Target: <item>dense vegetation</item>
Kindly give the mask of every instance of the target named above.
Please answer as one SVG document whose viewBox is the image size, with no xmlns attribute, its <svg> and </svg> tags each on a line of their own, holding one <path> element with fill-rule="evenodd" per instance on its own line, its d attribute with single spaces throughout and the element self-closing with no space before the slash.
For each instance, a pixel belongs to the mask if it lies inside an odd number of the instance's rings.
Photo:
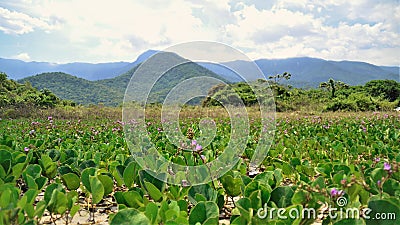
<svg viewBox="0 0 400 225">
<path fill-rule="evenodd" d="M 39 90 L 35 88 L 28 82 L 21 84 L 7 78 L 6 74 L 0 72 L 0 115 L 7 116 L 13 114 L 14 111 L 19 109 L 24 111 L 27 110 L 32 110 L 40 108 L 51 108 L 57 106 L 72 106 L 75 104 L 73 102 L 66 100 L 62 100 L 59 98 L 52 92 L 48 89 L 44 88 L 39 91 Z"/>
<path fill-rule="evenodd" d="M 112 224 L 124 224 L 128 223 L 143 224 L 216 224 L 225 220 L 231 224 L 311 224 L 315 222 L 326 224 L 399 224 L 400 171 L 399 133 L 400 121 L 397 114 L 369 113 L 350 117 L 339 115 L 282 117 L 278 119 L 275 140 L 261 167 L 254 171 L 249 169 L 248 160 L 252 155 L 257 144 L 260 119 L 252 116 L 249 141 L 243 155 L 233 169 L 220 178 L 199 186 L 193 186 L 184 183 L 180 186 L 170 185 L 150 177 L 150 172 L 141 168 L 131 156 L 122 132 L 124 124 L 120 121 L 107 119 L 60 119 L 57 114 L 44 119 L 0 120 L 0 223 L 4 224 L 83 223 L 108 222 Z M 216 121 L 217 135 L 212 145 L 203 147 L 200 154 L 179 151 L 178 147 L 171 144 L 163 132 L 160 120 L 150 114 L 146 126 L 152 141 L 162 156 L 189 165 L 201 164 L 211 161 L 223 151 L 229 141 L 229 118 L 217 112 L 211 115 Z M 199 107 L 185 113 L 181 128 L 193 141 L 201 136 L 198 124 L 201 117 Z M 369 219 L 362 215 L 347 218 L 344 212 L 354 209 L 361 210 L 366 207 L 370 208 Z M 291 218 L 289 212 L 296 210 L 301 213 L 304 208 L 311 208 L 316 211 L 303 218 L 299 217 Z M 256 213 L 260 210 L 277 209 L 272 214 L 262 218 Z M 327 206 L 338 208 L 334 215 L 325 211 Z M 276 213 L 278 208 L 284 209 L 285 220 Z M 378 213 L 387 215 L 385 220 L 377 218 Z M 346 204 L 337 200 L 342 199 Z"/>
<path fill-rule="evenodd" d="M 342 82 L 331 80 L 321 83 L 319 89 L 300 89 L 280 84 L 280 79 L 290 79 L 290 74 L 271 76 L 271 80 L 257 80 L 249 85 L 262 93 L 267 84 L 271 87 L 278 111 L 306 110 L 307 115 L 278 114 L 273 144 L 259 168 L 251 168 L 249 163 L 260 140 L 261 119 L 256 104 L 258 100 L 248 84 L 242 83 L 214 86 L 202 106 L 185 106 L 180 113 L 180 129 L 196 151 L 183 151 L 181 146 L 173 145 L 164 131 L 160 116 L 160 108 L 155 105 L 147 107 L 144 128 L 148 137 L 140 137 L 150 142 L 164 159 L 186 166 L 204 165 L 217 159 L 231 142 L 231 119 L 217 101 L 229 102 L 229 90 L 236 91 L 248 107 L 250 127 L 243 155 L 238 156 L 238 163 L 223 176 L 201 185 L 192 185 L 181 179 L 181 185 L 174 185 L 158 180 L 151 176 L 152 171 L 141 168 L 132 156 L 122 130 L 136 130 L 136 121 L 120 122 L 121 109 L 98 106 L 83 107 L 79 106 L 70 107 L 71 102 L 61 100 L 48 90 L 39 91 L 28 82 L 20 84 L 8 79 L 5 74 L 1 74 L 0 93 L 2 97 L 0 128 L 0 224 L 89 223 L 106 222 L 113 224 L 133 223 L 140 224 L 215 224 L 222 223 L 237 224 L 311 224 L 315 223 L 343 225 L 374 224 L 399 224 L 400 220 L 400 142 L 400 118 L 397 113 L 372 112 L 352 114 L 328 113 L 316 117 L 315 112 L 326 111 L 370 111 L 392 109 L 399 105 L 400 87 L 398 82 L 389 80 L 371 81 L 362 86 L 349 86 Z M 90 90 L 105 98 L 109 90 L 124 89 L 133 70 L 115 79 L 92 82 L 61 73 L 37 75 L 44 82 L 49 81 L 77 92 L 63 90 L 72 96 Z M 189 63 L 170 71 L 155 87 L 149 102 L 161 101 L 169 89 L 191 74 L 195 76 L 203 75 L 208 72 Z M 216 130 L 211 145 L 198 146 L 197 142 L 204 134 L 200 123 L 204 117 L 213 118 Z M 15 120 L 5 110 L 17 110 L 19 108 L 43 112 Z M 367 207 L 371 210 L 369 214 L 345 214 L 348 210 L 362 212 Z M 304 209 L 314 209 L 307 217 L 301 216 Z M 339 209 L 334 214 L 326 212 L 327 207 Z M 292 211 L 299 212 L 298 217 L 290 217 Z M 272 96 L 260 95 L 261 101 Z M 161 165 L 161 160 L 157 158 L 154 163 Z M 114 95 L 122 98 L 123 92 Z M 376 215 L 387 215 L 385 219 Z M 93 99 L 99 96 L 88 95 Z M 56 77 L 66 77 L 60 80 Z"/>
<path fill-rule="evenodd" d="M 94 81 L 90 81 L 67 74 L 59 72 L 54 72 L 52 73 L 44 73 L 20 80 L 19 82 L 28 82 L 38 89 L 42 89 L 46 88 L 50 90 L 58 96 L 63 99 L 67 99 L 77 103 L 78 104 L 83 104 L 85 105 L 102 103 L 106 105 L 114 105 L 117 103 L 121 102 L 122 95 L 120 90 L 126 87 L 126 85 L 121 88 L 117 89 L 112 89 L 107 86 Z"/>
<path fill-rule="evenodd" d="M 342 82 L 331 80 L 321 83 L 319 89 L 306 89 L 294 88 L 290 86 L 277 83 L 276 77 L 270 77 L 270 81 L 260 80 L 249 84 L 240 82 L 228 85 L 220 85 L 210 90 L 209 95 L 203 102 L 203 106 L 220 105 L 218 101 L 227 102 L 230 96 L 231 91 L 234 90 L 242 98 L 245 105 L 249 106 L 257 104 L 257 98 L 252 89 L 261 91 L 262 92 L 269 86 L 274 93 L 277 111 L 291 111 L 295 110 L 310 111 L 363 111 L 386 110 L 393 110 L 396 106 L 400 106 L 400 83 L 393 80 L 376 80 L 370 81 L 362 86 L 350 86 Z M 262 95 L 257 97 L 263 98 Z"/>
<path fill-rule="evenodd" d="M 320 88 L 305 89 L 297 88 L 277 82 L 276 77 L 268 80 L 268 84 L 273 91 L 278 111 L 296 111 L 300 110 L 323 111 L 357 111 L 380 110 L 391 110 L 399 106 L 400 86 L 399 82 L 392 80 L 381 80 L 369 81 L 364 85 L 354 86 L 350 86 L 342 82 L 333 80 L 321 83 Z M 46 73 L 27 78 L 19 82 L 28 82 L 38 89 L 48 89 L 63 99 L 67 99 L 83 105 L 104 103 L 104 105 L 113 106 L 121 105 L 126 87 L 137 66 L 126 73 L 114 78 L 110 79 L 95 81 L 89 81 L 66 74 L 62 73 Z M 185 64 L 171 70 L 160 79 L 153 89 L 149 98 L 149 102 L 162 102 L 170 89 L 183 80 L 192 77 L 203 75 L 215 77 L 218 76 L 205 69 L 195 64 Z M 244 83 L 238 82 L 224 87 L 220 85 L 210 90 L 208 98 L 203 101 L 203 105 L 218 105 L 215 99 L 225 100 L 229 96 L 228 92 L 232 90 L 238 92 L 246 105 L 252 105 L 257 102 L 256 98 L 250 87 Z M 263 80 L 259 80 L 251 84 L 262 91 L 266 86 Z M 199 85 L 192 88 L 201 88 Z"/>
</svg>

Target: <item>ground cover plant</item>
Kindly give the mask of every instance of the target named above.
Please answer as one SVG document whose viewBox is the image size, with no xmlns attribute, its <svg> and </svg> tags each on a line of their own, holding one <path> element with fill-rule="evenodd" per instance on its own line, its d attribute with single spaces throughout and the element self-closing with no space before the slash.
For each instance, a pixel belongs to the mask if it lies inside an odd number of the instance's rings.
<svg viewBox="0 0 400 225">
<path fill-rule="evenodd" d="M 257 110 L 250 108 L 251 136 L 243 155 L 236 166 L 223 176 L 204 185 L 192 186 L 188 184 L 170 185 L 153 178 L 150 171 L 141 169 L 131 155 L 125 142 L 122 128 L 124 124 L 118 120 L 118 110 L 110 110 L 108 116 L 79 118 L 64 118 L 60 115 L 49 115 L 31 119 L 14 119 L 2 118 L 0 129 L 0 220 L 2 224 L 41 224 L 46 223 L 67 224 L 80 222 L 91 223 L 134 224 L 310 224 L 399 224 L 400 174 L 399 170 L 400 156 L 400 115 L 396 113 L 375 112 L 355 113 L 326 113 L 318 115 L 289 113 L 278 114 L 276 121 L 277 126 L 274 143 L 260 168 L 251 171 L 248 164 L 257 143 L 259 121 Z M 181 130 L 194 141 L 200 136 L 198 123 L 205 112 L 216 121 L 217 133 L 212 145 L 203 148 L 196 154 L 184 152 L 168 142 L 158 118 L 158 108 L 148 109 L 147 129 L 153 142 L 163 157 L 185 165 L 201 164 L 214 160 L 223 150 L 229 140 L 229 119 L 222 109 L 210 110 L 197 107 L 188 107 L 182 113 Z M 356 218 L 347 215 L 346 211 L 357 209 L 362 213 Z M 302 217 L 301 213 L 310 208 L 315 209 L 315 215 Z M 327 206 L 337 208 L 337 214 L 329 214 Z M 292 217 L 297 211 L 300 215 Z"/>
</svg>

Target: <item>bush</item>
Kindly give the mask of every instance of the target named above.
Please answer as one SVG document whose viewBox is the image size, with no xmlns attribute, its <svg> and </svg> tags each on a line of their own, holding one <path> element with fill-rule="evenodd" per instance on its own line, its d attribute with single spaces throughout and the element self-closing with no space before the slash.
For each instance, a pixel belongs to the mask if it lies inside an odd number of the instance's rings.
<svg viewBox="0 0 400 225">
<path fill-rule="evenodd" d="M 354 101 L 347 99 L 342 99 L 336 98 L 332 100 L 334 101 L 333 102 L 327 105 L 324 111 L 356 111 L 357 109 L 357 105 Z"/>
<path fill-rule="evenodd" d="M 377 97 L 381 97 L 386 99 L 392 102 L 400 98 L 400 83 L 393 80 L 374 80 L 366 83 L 365 86 L 366 91 L 372 96 Z"/>
<path fill-rule="evenodd" d="M 363 94 L 364 93 L 351 93 L 347 98 L 341 97 L 334 98 L 332 103 L 328 104 L 325 109 L 327 111 L 369 111 L 380 110 L 381 108 L 380 102 L 383 102 L 373 98 L 372 96 Z"/>
</svg>

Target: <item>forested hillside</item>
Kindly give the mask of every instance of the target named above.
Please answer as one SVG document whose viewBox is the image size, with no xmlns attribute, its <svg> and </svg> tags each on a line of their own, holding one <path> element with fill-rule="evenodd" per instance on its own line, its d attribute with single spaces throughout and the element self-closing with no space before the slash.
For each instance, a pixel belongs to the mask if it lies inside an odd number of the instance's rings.
<svg viewBox="0 0 400 225">
<path fill-rule="evenodd" d="M 65 106 L 69 105 L 71 106 L 75 105 L 74 102 L 67 100 L 62 100 L 58 97 L 52 92 L 48 89 L 44 88 L 40 90 L 34 87 L 28 82 L 22 84 L 17 82 L 13 80 L 8 79 L 7 74 L 0 72 L 0 115 L 5 116 L 11 116 L 17 108 L 23 111 L 27 111 L 34 110 L 38 108 L 42 109 L 49 108 L 59 105 Z"/>
<path fill-rule="evenodd" d="M 63 99 L 68 99 L 73 101 L 79 104 L 96 104 L 103 103 L 106 105 L 115 105 L 118 101 L 120 96 L 118 91 L 110 89 L 110 88 L 101 84 L 91 81 L 90 81 L 67 74 L 59 72 L 52 73 L 45 73 L 26 78 L 18 81 L 22 83 L 26 82 L 30 82 L 33 86 L 39 89 L 47 88 Z"/>
<path fill-rule="evenodd" d="M 133 74 L 139 65 L 134 67 L 127 72 L 121 75 L 111 79 L 107 79 L 96 81 L 90 81 L 71 75 L 59 72 L 47 73 L 40 74 L 22 79 L 19 82 L 23 83 L 28 81 L 35 87 L 39 89 L 47 88 L 63 99 L 68 99 L 80 104 L 86 105 L 91 104 L 97 104 L 102 103 L 109 106 L 116 106 L 122 104 L 125 91 L 128 84 Z M 202 67 L 195 63 L 190 62 L 178 66 L 166 72 L 163 75 L 154 86 L 148 100 L 150 103 L 161 102 L 172 88 L 182 81 L 192 77 L 206 76 L 213 77 L 225 80 L 218 75 L 203 67 Z M 171 60 L 175 57 L 179 57 L 180 56 L 170 54 L 170 59 L 166 58 L 165 60 Z"/>
</svg>

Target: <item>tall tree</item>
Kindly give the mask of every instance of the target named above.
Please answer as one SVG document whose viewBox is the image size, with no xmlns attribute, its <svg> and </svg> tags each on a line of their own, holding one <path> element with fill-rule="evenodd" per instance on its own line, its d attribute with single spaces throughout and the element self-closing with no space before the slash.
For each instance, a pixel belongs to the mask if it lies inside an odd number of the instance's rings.
<svg viewBox="0 0 400 225">
<path fill-rule="evenodd" d="M 327 89 L 327 90 L 331 91 L 331 98 L 335 98 L 336 96 L 335 94 L 338 89 L 347 88 L 349 87 L 349 85 L 341 81 L 336 81 L 331 78 L 326 82 L 324 82 L 320 83 L 319 87 L 323 89 Z"/>
</svg>

